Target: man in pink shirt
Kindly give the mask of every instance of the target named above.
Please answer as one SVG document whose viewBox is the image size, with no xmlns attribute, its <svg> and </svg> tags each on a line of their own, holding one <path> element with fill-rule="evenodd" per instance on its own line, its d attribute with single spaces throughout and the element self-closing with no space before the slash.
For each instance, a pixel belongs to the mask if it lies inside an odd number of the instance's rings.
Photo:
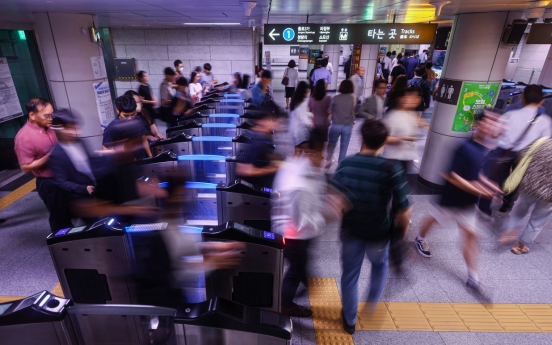
<svg viewBox="0 0 552 345">
<path fill-rule="evenodd" d="M 45 204 L 50 214 L 49 220 L 50 226 L 52 232 L 57 231 L 65 225 L 70 224 L 70 216 L 67 211 L 56 208 L 56 192 L 57 188 L 52 179 L 52 172 L 48 165 L 49 156 L 52 149 L 58 141 L 54 131 L 50 128 L 52 123 L 54 109 L 50 102 L 41 98 L 33 98 L 27 102 L 25 106 L 28 113 L 28 122 L 20 129 L 15 138 L 15 151 L 21 168 L 24 173 L 32 172 L 36 177 L 36 188 L 39 195 Z"/>
</svg>

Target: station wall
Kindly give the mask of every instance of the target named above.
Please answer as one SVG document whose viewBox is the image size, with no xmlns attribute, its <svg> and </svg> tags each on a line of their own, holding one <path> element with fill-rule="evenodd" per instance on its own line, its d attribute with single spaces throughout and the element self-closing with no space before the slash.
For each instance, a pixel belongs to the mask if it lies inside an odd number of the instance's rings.
<svg viewBox="0 0 552 345">
<path fill-rule="evenodd" d="M 244 73 L 254 75 L 254 39 L 252 29 L 144 29 L 110 28 L 115 58 L 134 58 L 136 62 L 136 71 L 143 70 L 149 73 L 151 89 L 159 96 L 159 86 L 164 78 L 163 71 L 166 67 L 174 67 L 173 62 L 177 59 L 182 60 L 184 67 L 184 75 L 189 79 L 191 70 L 208 62 L 212 65 L 212 71 L 220 82 L 232 82 L 234 72 Z M 116 81 L 115 85 L 118 96 L 130 89 L 137 90 L 139 86 L 138 81 Z"/>
</svg>

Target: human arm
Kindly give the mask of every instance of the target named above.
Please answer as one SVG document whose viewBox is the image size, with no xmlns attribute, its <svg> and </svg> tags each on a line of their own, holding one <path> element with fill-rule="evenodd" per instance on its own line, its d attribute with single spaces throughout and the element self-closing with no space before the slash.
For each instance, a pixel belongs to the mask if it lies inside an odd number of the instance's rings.
<svg viewBox="0 0 552 345">
<path fill-rule="evenodd" d="M 50 157 L 50 153 L 48 153 L 48 154 L 41 158 L 33 160 L 31 163 L 27 164 L 20 164 L 20 165 L 22 172 L 26 173 L 31 172 L 36 169 L 43 167 L 48 161 Z"/>
<path fill-rule="evenodd" d="M 257 167 L 251 163 L 236 163 L 236 174 L 239 176 L 248 176 L 252 177 L 257 176 L 263 176 L 275 173 L 278 169 L 277 165 L 270 164 L 264 167 Z"/>
<path fill-rule="evenodd" d="M 148 157 L 152 157 L 152 154 L 149 141 L 148 142 L 147 137 L 146 135 L 142 135 L 142 141 L 144 149 Z"/>
<path fill-rule="evenodd" d="M 298 233 L 308 233 L 312 235 L 317 235 L 325 224 L 325 220 L 320 212 L 320 208 L 318 206 L 313 200 L 319 199 L 321 197 L 303 188 L 290 192 L 291 210 L 291 219 Z"/>
<path fill-rule="evenodd" d="M 89 195 L 88 186 L 71 181 L 69 177 L 69 170 L 66 166 L 73 163 L 68 163 L 66 159 L 65 161 L 61 158 L 62 152 L 57 150 L 56 154 L 50 156 L 49 165 L 52 171 L 53 175 L 52 179 L 55 185 L 62 190 L 71 194 L 84 195 Z"/>
<path fill-rule="evenodd" d="M 156 137 L 158 139 L 164 139 L 164 137 L 159 131 L 155 123 L 152 123 L 150 127 L 151 132 L 155 138 Z"/>
<path fill-rule="evenodd" d="M 454 172 L 451 172 L 447 175 L 442 175 L 446 180 L 458 188 L 468 193 L 486 198 L 491 198 L 494 196 L 493 192 L 489 189 L 485 188 L 480 182 L 476 181 L 469 181 L 461 177 Z"/>
</svg>

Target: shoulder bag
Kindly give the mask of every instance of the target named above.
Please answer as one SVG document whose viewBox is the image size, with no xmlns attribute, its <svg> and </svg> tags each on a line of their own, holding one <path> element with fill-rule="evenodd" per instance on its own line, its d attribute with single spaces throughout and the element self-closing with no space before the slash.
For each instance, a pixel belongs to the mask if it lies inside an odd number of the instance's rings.
<svg viewBox="0 0 552 345">
<path fill-rule="evenodd" d="M 288 86 L 289 82 L 289 77 L 287 76 L 289 68 L 286 68 L 285 74 L 281 82 L 282 85 Z"/>
</svg>

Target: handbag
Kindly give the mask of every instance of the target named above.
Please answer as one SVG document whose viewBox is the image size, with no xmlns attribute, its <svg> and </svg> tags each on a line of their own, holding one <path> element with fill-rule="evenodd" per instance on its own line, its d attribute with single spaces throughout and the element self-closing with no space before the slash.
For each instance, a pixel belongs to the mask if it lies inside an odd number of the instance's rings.
<svg viewBox="0 0 552 345">
<path fill-rule="evenodd" d="M 289 68 L 287 68 L 284 76 L 282 79 L 281 84 L 287 86 L 288 86 L 289 82 L 289 77 L 287 76 Z"/>
<path fill-rule="evenodd" d="M 516 167 L 516 169 L 512 172 L 503 185 L 502 189 L 505 194 L 510 194 L 516 190 L 521 182 L 532 160 L 533 156 L 535 152 L 549 137 L 542 137 L 536 141 L 532 144 L 527 152 L 522 158 L 520 162 Z"/>
</svg>

